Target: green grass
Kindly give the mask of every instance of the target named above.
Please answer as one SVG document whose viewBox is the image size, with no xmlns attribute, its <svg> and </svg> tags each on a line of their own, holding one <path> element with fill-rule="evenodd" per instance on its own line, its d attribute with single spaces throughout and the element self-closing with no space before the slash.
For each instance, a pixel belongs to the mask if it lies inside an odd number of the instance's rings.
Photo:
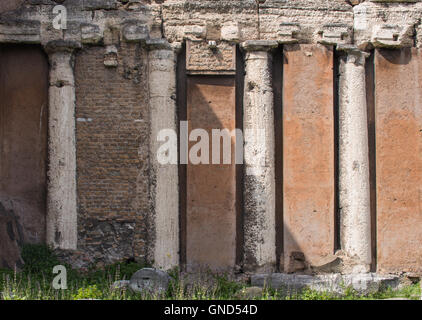
<svg viewBox="0 0 422 320">
<path fill-rule="evenodd" d="M 76 271 L 67 266 L 67 278 L 68 290 L 56 290 L 51 286 L 55 275 L 51 272 L 55 265 L 61 264 L 50 249 L 44 246 L 25 246 L 22 255 L 25 265 L 24 269 L 20 272 L 15 272 L 11 270 L 0 270 L 0 292 L 3 292 L 3 299 L 8 300 L 73 300 L 86 299 L 119 300 L 161 299 L 176 300 L 228 300 L 240 298 L 239 292 L 247 288 L 248 284 L 230 280 L 227 275 L 214 275 L 209 273 L 197 279 L 208 278 L 208 282 L 200 281 L 187 283 L 185 278 L 181 279 L 177 269 L 169 273 L 172 279 L 169 288 L 166 293 L 159 295 L 138 294 L 126 289 L 112 289 L 112 285 L 116 280 L 128 280 L 135 271 L 147 266 L 132 262 L 125 262 L 113 264 L 102 269 L 90 269 L 85 272 Z M 421 294 L 419 284 L 415 284 L 398 291 L 386 290 L 379 293 L 366 296 L 360 295 L 348 287 L 345 294 L 341 296 L 326 292 L 318 292 L 308 289 L 295 293 L 280 290 L 266 289 L 254 299 L 263 300 L 361 300 L 384 299 L 396 297 L 401 297 L 419 300 Z"/>
<path fill-rule="evenodd" d="M 415 300 L 420 300 L 421 292 L 419 284 L 413 284 L 400 290 L 387 289 L 383 291 L 377 293 L 371 294 L 365 296 L 360 294 L 351 288 L 346 288 L 344 295 L 336 295 L 332 293 L 326 292 L 318 292 L 308 289 L 305 290 L 297 294 L 290 295 L 287 299 L 296 300 L 380 300 L 392 298 L 405 298 Z"/>
</svg>

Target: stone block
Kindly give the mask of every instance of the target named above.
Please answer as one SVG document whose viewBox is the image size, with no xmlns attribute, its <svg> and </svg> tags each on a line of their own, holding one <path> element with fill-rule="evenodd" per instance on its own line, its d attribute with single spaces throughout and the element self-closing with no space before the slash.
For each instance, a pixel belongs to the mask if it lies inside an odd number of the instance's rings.
<svg viewBox="0 0 422 320">
<path fill-rule="evenodd" d="M 347 25 L 341 24 L 328 24 L 323 26 L 323 27 L 318 33 L 318 37 L 317 41 L 322 44 L 332 45 L 341 44 L 348 44 L 352 43 L 352 27 Z"/>
<path fill-rule="evenodd" d="M 422 234 L 419 229 L 422 224 L 422 203 L 421 192 L 422 170 L 422 111 L 420 102 L 422 98 L 422 54 L 420 49 L 410 48 L 399 50 L 376 50 L 375 61 L 376 96 L 375 100 L 376 138 L 377 216 L 377 264 L 378 272 L 422 272 Z"/>
<path fill-rule="evenodd" d="M 187 71 L 190 73 L 199 73 L 203 74 L 212 73 L 234 73 L 236 69 L 236 46 L 227 42 L 216 42 L 214 46 L 210 46 L 208 42 L 204 41 L 193 41 L 187 40 L 187 49 L 186 59 Z"/>
<path fill-rule="evenodd" d="M 184 34 L 186 38 L 192 40 L 196 40 L 205 39 L 207 34 L 207 28 L 206 26 L 198 25 L 187 25 L 185 26 L 184 27 Z"/>
<path fill-rule="evenodd" d="M 303 269 L 310 266 L 319 266 L 326 257 L 332 255 L 334 251 L 334 196 L 335 192 L 334 169 L 334 141 L 333 50 L 321 45 L 286 45 L 284 49 L 284 108 L 283 112 L 284 186 L 284 250 L 285 272 L 295 272 L 297 268 Z"/>
<path fill-rule="evenodd" d="M 400 48 L 401 47 L 412 47 L 414 42 L 413 37 L 414 33 L 414 29 L 413 25 L 403 25 L 385 24 L 375 26 L 373 30 L 371 41 L 374 47 Z"/>
<path fill-rule="evenodd" d="M 0 19 L 0 42 L 25 43 L 39 43 L 41 39 L 40 34 L 40 27 L 41 25 L 39 21 L 25 20 L 12 20 Z"/>
<path fill-rule="evenodd" d="M 277 41 L 283 43 L 294 43 L 298 42 L 298 41 L 297 37 L 300 32 L 301 29 L 300 24 L 296 23 L 281 23 L 277 33 L 278 37 Z"/>
<path fill-rule="evenodd" d="M 124 40 L 128 42 L 136 42 L 148 39 L 149 37 L 149 29 L 147 25 L 143 24 L 139 24 L 135 22 L 131 22 L 133 23 L 128 23 L 124 26 L 122 31 L 123 37 Z"/>
<path fill-rule="evenodd" d="M 166 272 L 156 269 L 149 268 L 145 268 L 136 272 L 130 279 L 129 288 L 134 291 L 140 293 L 158 294 L 162 294 L 166 292 L 170 283 L 171 278 Z"/>
<path fill-rule="evenodd" d="M 99 26 L 91 24 L 82 24 L 81 27 L 81 39 L 82 43 L 87 44 L 96 44 L 100 43 L 103 38 L 103 36 Z"/>
<path fill-rule="evenodd" d="M 7 1 L 0 3 L 0 13 L 1 13 L 14 10 L 17 9 L 23 4 L 24 0 L 13 0 L 11 1 Z"/>
<path fill-rule="evenodd" d="M 240 36 L 240 32 L 238 24 L 227 24 L 229 25 L 224 25 L 221 29 L 221 39 L 227 41 L 234 41 L 239 40 Z"/>
<path fill-rule="evenodd" d="M 117 9 L 117 4 L 118 4 L 117 0 L 83 0 L 83 8 L 86 10 L 110 10 Z"/>
<path fill-rule="evenodd" d="M 376 293 L 389 288 L 394 290 L 400 288 L 400 281 L 398 276 L 390 275 L 380 275 L 375 273 L 355 274 L 342 275 L 338 273 L 332 274 L 311 276 L 309 275 L 296 275 L 273 273 L 275 274 L 257 274 L 251 276 L 251 285 L 258 287 L 269 287 L 275 289 L 282 289 L 294 293 L 305 289 L 309 289 L 321 292 L 329 292 L 340 295 L 345 293 L 348 288 L 351 288 L 360 294 L 364 295 Z"/>
<path fill-rule="evenodd" d="M 118 65 L 118 52 L 116 47 L 112 45 L 111 46 L 107 46 L 105 55 L 104 56 L 104 65 L 107 67 L 117 67 Z"/>
</svg>

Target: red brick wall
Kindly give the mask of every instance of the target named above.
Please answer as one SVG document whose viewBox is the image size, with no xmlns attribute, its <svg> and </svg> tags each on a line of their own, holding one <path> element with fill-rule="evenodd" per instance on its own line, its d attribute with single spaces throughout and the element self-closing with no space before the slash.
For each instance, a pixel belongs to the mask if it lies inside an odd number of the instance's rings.
<svg viewBox="0 0 422 320">
<path fill-rule="evenodd" d="M 85 48 L 77 54 L 75 66 L 76 83 L 77 153 L 77 168 L 79 248 L 87 252 L 89 258 L 105 259 L 110 260 L 143 256 L 145 252 L 146 230 L 146 214 L 149 208 L 148 195 L 148 172 L 149 116 L 147 97 L 145 51 L 137 44 L 122 44 L 118 54 L 118 68 L 106 68 L 104 64 L 105 49 L 100 47 L 91 47 Z"/>
</svg>

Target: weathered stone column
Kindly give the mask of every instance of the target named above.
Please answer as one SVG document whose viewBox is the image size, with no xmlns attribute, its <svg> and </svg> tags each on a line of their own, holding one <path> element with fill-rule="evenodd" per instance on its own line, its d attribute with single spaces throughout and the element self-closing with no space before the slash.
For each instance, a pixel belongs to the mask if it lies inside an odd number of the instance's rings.
<svg viewBox="0 0 422 320">
<path fill-rule="evenodd" d="M 164 39 L 147 41 L 148 52 L 148 70 L 150 113 L 150 147 L 151 185 L 150 194 L 152 205 L 150 220 L 150 248 L 149 259 L 153 260 L 156 267 L 167 270 L 179 265 L 179 190 L 177 144 L 177 127 L 176 92 L 176 65 L 178 45 L 172 46 Z M 164 129 L 174 131 L 175 135 L 174 143 L 176 143 L 172 163 L 164 164 L 159 162 L 159 156 L 165 156 L 159 147 L 165 143 L 158 141 L 159 132 Z"/>
<path fill-rule="evenodd" d="M 241 45 L 246 52 L 245 66 L 246 70 L 244 96 L 244 161 L 245 168 L 244 185 L 244 269 L 263 272 L 272 271 L 276 265 L 275 203 L 275 159 L 273 94 L 270 50 L 278 46 L 276 41 L 247 41 Z"/>
<path fill-rule="evenodd" d="M 46 45 L 45 49 L 49 56 L 50 68 L 49 91 L 49 143 L 48 147 L 49 155 L 48 180 L 47 211 L 47 242 L 55 248 L 66 249 L 77 249 L 77 208 L 76 175 L 75 110 L 75 88 L 73 66 L 73 51 L 81 45 L 76 42 L 59 40 L 50 42 Z"/>
<path fill-rule="evenodd" d="M 339 193 L 341 246 L 344 254 L 345 272 L 369 272 L 371 263 L 371 221 L 370 198 L 369 163 L 367 111 L 365 71 L 365 61 L 368 54 L 353 48 L 348 48 L 345 55 L 341 60 L 340 66 L 339 99 Z"/>
</svg>

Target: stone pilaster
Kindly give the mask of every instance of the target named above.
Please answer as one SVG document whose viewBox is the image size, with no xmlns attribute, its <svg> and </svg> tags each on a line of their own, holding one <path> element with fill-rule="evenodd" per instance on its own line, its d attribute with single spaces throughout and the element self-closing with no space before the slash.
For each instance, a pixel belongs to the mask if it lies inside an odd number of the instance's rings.
<svg viewBox="0 0 422 320">
<path fill-rule="evenodd" d="M 346 54 L 342 57 L 340 67 L 339 98 L 339 194 L 341 247 L 345 256 L 345 272 L 369 272 L 371 263 L 371 220 L 369 166 L 369 157 L 367 111 L 365 69 L 365 60 L 369 54 L 353 48 L 345 49 Z"/>
<path fill-rule="evenodd" d="M 245 168 L 244 183 L 244 269 L 256 271 L 272 271 L 276 264 L 275 201 L 275 179 L 274 120 L 271 60 L 270 50 L 278 46 L 277 41 L 247 41 L 241 45 L 246 54 L 245 63 L 244 116 L 244 164 Z"/>
<path fill-rule="evenodd" d="M 150 121 L 151 126 L 150 133 L 150 195 L 152 207 L 149 225 L 150 242 L 149 259 L 154 261 L 155 267 L 167 270 L 179 265 L 179 197 L 178 158 L 176 153 L 175 163 L 161 164 L 158 159 L 161 145 L 165 143 L 158 141 L 158 135 L 161 130 L 175 131 L 176 137 L 175 153 L 177 150 L 177 127 L 176 90 L 176 62 L 179 45 L 171 45 L 164 39 L 147 41 L 148 52 L 148 75 L 149 87 Z"/>
<path fill-rule="evenodd" d="M 48 54 L 50 65 L 49 94 L 49 139 L 48 146 L 49 156 L 48 179 L 47 212 L 47 243 L 55 248 L 66 249 L 77 249 L 77 203 L 76 180 L 76 153 L 75 120 L 75 89 L 73 65 L 73 51 L 81 45 L 75 42 L 59 40 L 50 42 L 46 45 L 45 49 Z"/>
</svg>

